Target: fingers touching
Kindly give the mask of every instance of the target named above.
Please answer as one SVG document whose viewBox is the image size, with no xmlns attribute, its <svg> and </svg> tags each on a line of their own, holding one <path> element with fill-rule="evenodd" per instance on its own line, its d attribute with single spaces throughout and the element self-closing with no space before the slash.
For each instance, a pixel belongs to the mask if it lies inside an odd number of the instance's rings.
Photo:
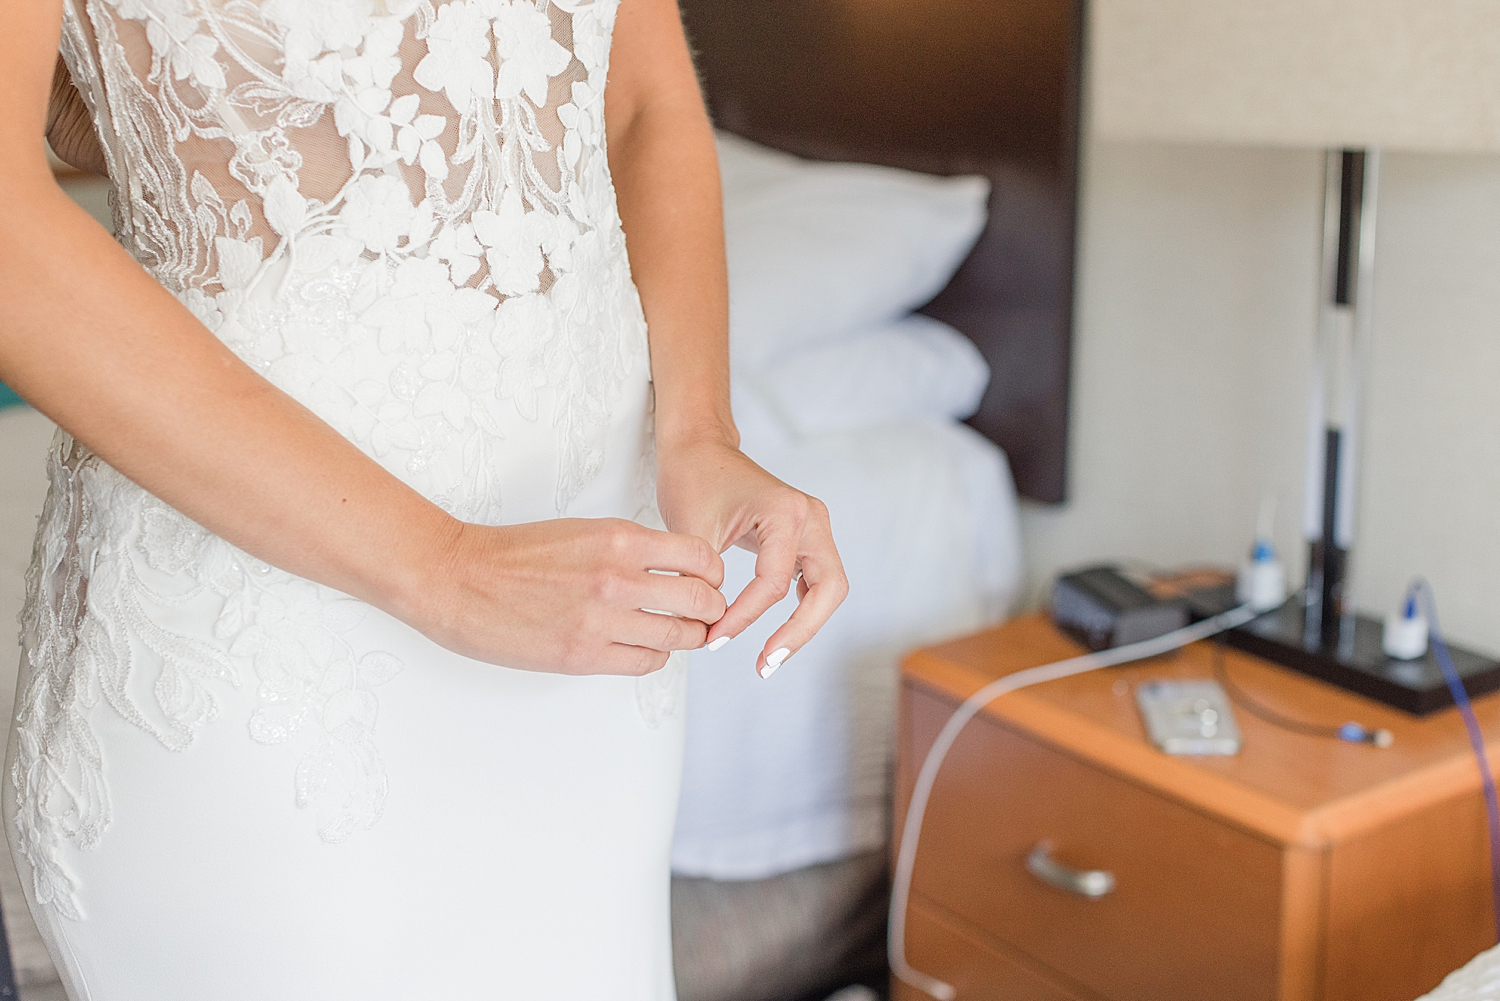
<svg viewBox="0 0 1500 1001">
<path fill-rule="evenodd" d="M 699 620 L 639 611 L 628 615 L 617 631 L 618 642 L 664 653 L 680 650 L 692 650 L 702 646 L 709 627 Z"/>
<path fill-rule="evenodd" d="M 792 585 L 807 517 L 807 506 L 804 498 L 801 503 L 790 506 L 789 510 L 774 513 L 756 524 L 753 533 L 756 552 L 755 575 L 730 605 L 711 633 L 711 641 L 723 636 L 736 636 L 787 595 Z"/>
<path fill-rule="evenodd" d="M 792 654 L 802 648 L 822 627 L 847 596 L 848 583 L 825 518 L 821 524 L 809 525 L 807 549 L 800 561 L 802 575 L 798 581 L 798 604 L 791 617 L 774 632 L 764 645 L 756 668 L 762 677 L 768 677 Z"/>
<path fill-rule="evenodd" d="M 787 595 L 795 581 L 800 602 L 791 617 L 772 634 L 757 656 L 756 670 L 763 677 L 767 677 L 811 639 L 843 601 L 848 591 L 847 579 L 833 539 L 826 507 L 818 500 L 790 490 L 776 508 L 754 524 L 753 541 L 757 554 L 754 578 L 707 633 L 710 646 L 720 639 L 736 636 Z"/>
<path fill-rule="evenodd" d="M 767 678 L 816 634 L 848 594 L 848 582 L 832 536 L 827 509 L 820 501 L 787 487 L 770 495 L 739 544 L 756 552 L 755 577 L 728 606 L 719 590 L 725 578 L 722 559 L 709 543 L 693 535 L 653 531 L 625 523 L 611 541 L 623 563 L 640 569 L 615 579 L 611 586 L 620 589 L 607 603 L 629 609 L 614 631 L 615 641 L 608 654 L 622 673 L 643 673 L 661 667 L 668 652 L 709 646 L 713 650 L 744 631 L 797 586 L 798 606 L 789 619 L 775 630 L 756 656 L 756 671 Z"/>
<path fill-rule="evenodd" d="M 633 537 L 627 544 L 639 547 L 632 551 L 637 564 L 643 569 L 678 573 L 697 578 L 716 589 L 724 583 L 724 568 L 722 558 L 707 541 L 696 536 L 644 529 L 639 529 L 643 537 L 639 542 Z"/>
<path fill-rule="evenodd" d="M 614 641 L 606 653 L 612 673 L 641 674 L 660 669 L 671 651 L 696 649 L 704 646 L 709 628 L 723 616 L 727 603 L 719 590 L 724 578 L 723 560 L 706 541 L 696 537 L 648 529 L 622 521 L 609 539 L 621 571 L 600 580 L 600 597 L 606 605 L 620 610 L 614 627 L 609 631 Z"/>
</svg>

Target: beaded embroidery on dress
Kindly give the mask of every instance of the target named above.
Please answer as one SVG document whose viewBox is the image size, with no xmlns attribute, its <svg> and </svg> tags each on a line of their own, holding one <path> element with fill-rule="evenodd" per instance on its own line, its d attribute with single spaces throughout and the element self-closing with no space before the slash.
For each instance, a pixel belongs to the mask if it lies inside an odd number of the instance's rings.
<svg viewBox="0 0 1500 1001">
<path fill-rule="evenodd" d="M 118 238 L 146 270 L 243 359 L 404 480 L 460 519 L 492 524 L 562 514 L 600 475 L 623 399 L 648 377 L 644 317 L 632 282 L 604 147 L 603 98 L 616 0 L 66 0 L 62 53 L 97 122 L 113 182 Z M 338 842 L 378 821 L 391 790 L 375 735 L 383 688 L 411 667 L 404 656 L 364 641 L 367 606 L 247 556 L 141 490 L 62 432 L 48 457 L 52 490 L 41 522 L 22 620 L 25 661 L 12 746 L 15 851 L 29 863 L 34 900 L 76 920 L 85 915 L 59 848 L 96 846 L 113 816 L 95 711 L 113 711 L 172 751 L 188 748 L 231 691 L 253 692 L 256 705 L 243 722 L 254 742 L 298 747 L 288 789 L 325 841 Z M 682 669 L 675 665 L 633 688 L 640 718 L 652 729 L 677 713 Z M 541 455 L 555 473 L 550 512 L 514 505 L 516 454 Z M 181 609 L 203 609 L 201 630 L 172 631 L 158 620 Z M 617 514 L 650 518 L 649 485 L 637 483 Z"/>
</svg>

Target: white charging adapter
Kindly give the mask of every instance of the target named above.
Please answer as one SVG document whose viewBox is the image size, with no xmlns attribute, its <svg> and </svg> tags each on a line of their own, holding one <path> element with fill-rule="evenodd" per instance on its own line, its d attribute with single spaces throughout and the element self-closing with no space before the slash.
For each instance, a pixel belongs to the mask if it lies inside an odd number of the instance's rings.
<svg viewBox="0 0 1500 1001">
<path fill-rule="evenodd" d="M 1270 611 L 1284 604 L 1289 594 L 1285 569 L 1277 556 L 1272 537 L 1275 502 L 1273 497 L 1267 496 L 1262 502 L 1259 515 L 1256 538 L 1249 561 L 1242 565 L 1237 576 L 1236 597 L 1238 602 L 1258 612 Z"/>
<path fill-rule="evenodd" d="M 1418 605 L 1415 588 L 1408 592 L 1400 612 L 1388 614 L 1385 618 L 1382 639 L 1382 649 L 1390 657 L 1400 660 L 1414 660 L 1426 656 L 1429 644 L 1429 624 Z"/>
</svg>

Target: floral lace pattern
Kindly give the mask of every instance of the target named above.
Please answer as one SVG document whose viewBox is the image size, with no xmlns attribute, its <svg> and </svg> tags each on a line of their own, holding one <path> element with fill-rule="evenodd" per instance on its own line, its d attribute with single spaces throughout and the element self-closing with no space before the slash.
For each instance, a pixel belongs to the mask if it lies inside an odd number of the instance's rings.
<svg viewBox="0 0 1500 1001">
<path fill-rule="evenodd" d="M 603 96 L 616 0 L 66 0 L 62 53 L 97 122 L 114 186 L 118 237 L 142 265 L 238 355 L 427 497 L 466 521 L 499 522 L 506 445 L 543 420 L 551 424 L 556 458 L 555 510 L 561 514 L 601 467 L 612 407 L 628 377 L 646 366 L 645 324 L 628 265 L 604 147 Z M 173 750 L 218 715 L 220 686 L 254 685 L 259 704 L 248 724 L 254 740 L 271 744 L 317 732 L 294 774 L 296 802 L 316 811 L 319 834 L 336 841 L 379 818 L 387 781 L 372 739 L 380 687 L 402 668 L 388 653 L 356 650 L 347 637 L 367 610 L 359 603 L 250 558 L 145 493 L 63 434 L 48 461 L 53 486 L 39 532 L 22 621 L 29 681 L 17 710 L 17 847 L 32 864 L 37 901 L 80 916 L 58 846 L 94 844 L 111 819 L 100 750 L 87 716 L 101 702 Z M 206 600 L 219 603 L 211 637 L 178 636 L 155 623 L 151 610 Z M 668 689 L 641 698 L 651 726 L 674 699 Z"/>
</svg>

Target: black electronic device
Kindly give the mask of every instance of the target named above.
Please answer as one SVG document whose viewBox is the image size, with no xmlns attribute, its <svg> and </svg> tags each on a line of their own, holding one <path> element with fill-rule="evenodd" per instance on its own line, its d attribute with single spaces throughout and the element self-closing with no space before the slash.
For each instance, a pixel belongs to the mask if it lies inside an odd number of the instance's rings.
<svg viewBox="0 0 1500 1001">
<path fill-rule="evenodd" d="M 1224 634 L 1227 645 L 1415 715 L 1425 715 L 1453 704 L 1453 698 L 1433 650 L 1411 661 L 1389 657 L 1382 648 L 1382 623 L 1367 616 L 1347 616 L 1333 646 L 1323 646 L 1320 621 L 1307 622 L 1308 610 L 1298 595 L 1284 605 Z M 1500 689 L 1500 662 L 1449 643 L 1448 649 L 1468 695 L 1477 696 Z M 1185 593 L 1184 599 L 1195 622 L 1223 612 L 1237 604 L 1232 584 Z"/>
<path fill-rule="evenodd" d="M 1053 585 L 1052 616 L 1056 625 L 1091 649 L 1096 650 L 1148 640 L 1184 626 L 1188 623 L 1188 609 L 1179 601 L 1161 599 L 1113 566 L 1103 564 L 1060 576 Z"/>
<path fill-rule="evenodd" d="M 1382 649 L 1382 622 L 1365 616 L 1347 616 L 1334 647 L 1322 644 L 1317 622 L 1307 623 L 1307 608 L 1295 598 L 1285 605 L 1225 634 L 1228 645 L 1418 716 L 1453 705 L 1453 698 L 1433 651 L 1411 661 L 1391 658 Z M 1453 664 L 1469 696 L 1478 696 L 1500 689 L 1500 662 L 1449 643 Z"/>
</svg>

